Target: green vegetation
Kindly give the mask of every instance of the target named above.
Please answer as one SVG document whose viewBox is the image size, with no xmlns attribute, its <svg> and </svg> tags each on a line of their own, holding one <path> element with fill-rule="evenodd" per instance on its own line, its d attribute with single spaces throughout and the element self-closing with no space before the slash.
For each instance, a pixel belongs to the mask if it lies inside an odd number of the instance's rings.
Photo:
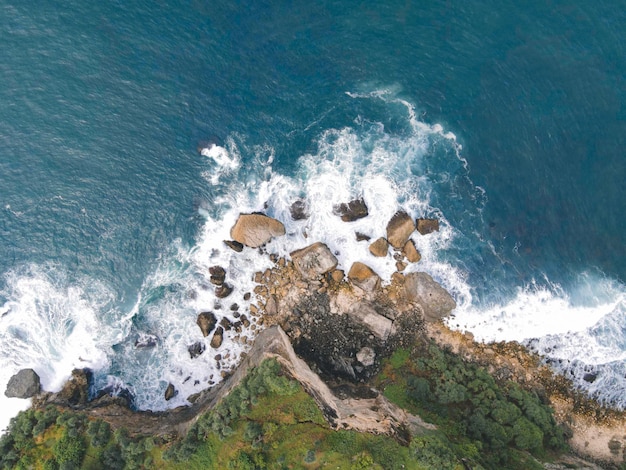
<svg viewBox="0 0 626 470">
<path fill-rule="evenodd" d="M 548 408 L 535 394 L 528 392 L 511 382 L 499 384 L 485 370 L 431 344 L 411 351 L 399 350 L 387 361 L 376 382 L 388 398 L 409 411 L 420 415 L 438 426 L 438 430 L 411 436 L 409 446 L 402 446 L 392 438 L 330 428 L 314 401 L 297 382 L 284 376 L 277 360 L 267 360 L 256 368 L 211 411 L 200 417 L 184 438 L 176 442 L 156 442 L 152 437 L 132 437 L 123 429 L 113 430 L 102 420 L 91 420 L 81 413 L 60 412 L 52 406 L 40 411 L 25 411 L 12 420 L 8 433 L 0 438 L 0 468 L 71 469 L 282 469 L 302 468 L 379 469 L 420 469 L 541 468 L 533 456 L 543 459 L 549 458 L 550 452 L 565 449 L 564 439 Z"/>
<path fill-rule="evenodd" d="M 537 465 L 531 456 L 547 460 L 552 452 L 563 452 L 566 448 L 563 431 L 557 426 L 550 408 L 535 393 L 529 392 L 512 382 L 498 383 L 482 368 L 462 360 L 458 356 L 431 343 L 411 351 L 401 350 L 395 352 L 387 362 L 377 381 L 387 397 L 400 406 L 424 417 L 438 425 L 440 432 L 433 435 L 416 437 L 412 440 L 410 448 L 417 461 L 430 468 L 455 468 L 459 461 L 488 468 L 532 468 Z"/>
</svg>

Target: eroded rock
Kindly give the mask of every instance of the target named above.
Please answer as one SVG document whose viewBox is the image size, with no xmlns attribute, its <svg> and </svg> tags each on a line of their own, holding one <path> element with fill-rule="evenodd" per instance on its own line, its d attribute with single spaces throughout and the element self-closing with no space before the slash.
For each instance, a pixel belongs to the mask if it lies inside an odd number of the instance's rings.
<svg viewBox="0 0 626 470">
<path fill-rule="evenodd" d="M 320 242 L 318 242 L 299 250 L 294 251 L 290 255 L 294 264 L 304 279 L 317 279 L 322 275 L 334 269 L 337 265 L 338 261 L 326 245 Z"/>
<path fill-rule="evenodd" d="M 282 222 L 262 214 L 240 214 L 239 218 L 231 230 L 230 235 L 236 241 L 244 245 L 254 248 L 260 247 L 268 242 L 274 237 L 285 235 L 285 228 Z"/>
<path fill-rule="evenodd" d="M 356 355 L 357 360 L 363 365 L 367 367 L 372 365 L 375 363 L 375 359 L 376 355 L 374 350 L 369 347 L 363 347 Z"/>
<path fill-rule="evenodd" d="M 393 216 L 388 223 L 386 229 L 388 242 L 396 249 L 402 249 L 415 229 L 415 225 L 413 220 L 405 211 L 400 211 Z"/>
</svg>

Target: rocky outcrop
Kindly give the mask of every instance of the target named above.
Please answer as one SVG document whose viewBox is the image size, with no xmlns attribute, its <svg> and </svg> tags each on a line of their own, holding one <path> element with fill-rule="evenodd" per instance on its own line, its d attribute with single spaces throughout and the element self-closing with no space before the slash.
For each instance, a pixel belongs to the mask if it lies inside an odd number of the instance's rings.
<svg viewBox="0 0 626 470">
<path fill-rule="evenodd" d="M 380 278 L 373 270 L 363 263 L 355 262 L 351 267 L 348 274 L 348 277 L 353 284 L 367 292 L 372 292 L 376 290 L 380 287 Z"/>
<path fill-rule="evenodd" d="M 428 321 L 435 321 L 449 315 L 452 310 L 456 307 L 456 303 L 450 294 L 430 276 L 425 273 L 422 272 L 418 273 L 411 273 L 405 276 L 404 285 L 404 294 L 407 299 L 420 305 L 423 309 L 424 318 Z"/>
<path fill-rule="evenodd" d="M 30 398 L 39 393 L 41 389 L 40 378 L 36 372 L 32 369 L 23 369 L 9 379 L 5 392 L 5 396 L 12 398 Z"/>
<path fill-rule="evenodd" d="M 254 248 L 260 247 L 268 242 L 274 237 L 285 235 L 285 228 L 282 222 L 262 214 L 241 214 L 235 224 L 232 228 L 230 234 L 232 239 L 244 245 Z"/>
<path fill-rule="evenodd" d="M 348 203 L 342 203 L 338 205 L 333 208 L 333 213 L 341 217 L 342 221 L 347 222 L 351 222 L 365 217 L 369 215 L 368 209 L 363 199 L 362 198 L 353 200 Z"/>
<path fill-rule="evenodd" d="M 395 214 L 388 223 L 386 229 L 388 242 L 396 249 L 402 249 L 415 229 L 415 225 L 413 220 L 406 212 L 400 211 Z"/>
<path fill-rule="evenodd" d="M 209 268 L 210 278 L 210 282 L 215 285 L 220 286 L 224 284 L 226 273 L 225 269 L 220 266 L 213 266 Z"/>
<path fill-rule="evenodd" d="M 337 267 L 338 261 L 326 245 L 320 242 L 318 242 L 305 248 L 292 252 L 290 255 L 295 266 L 301 274 L 304 279 L 315 279 Z"/>
<path fill-rule="evenodd" d="M 203 312 L 198 315 L 197 320 L 197 324 L 200 328 L 204 337 L 206 337 L 212 332 L 215 327 L 217 323 L 217 319 L 214 313 L 210 312 Z"/>
<path fill-rule="evenodd" d="M 381 237 L 369 245 L 369 250 L 372 255 L 378 257 L 383 257 L 387 256 L 389 248 L 389 244 L 385 238 Z"/>
<path fill-rule="evenodd" d="M 416 220 L 416 227 L 418 232 L 422 235 L 426 235 L 439 230 L 439 221 L 436 219 L 432 219 L 420 218 Z"/>
</svg>

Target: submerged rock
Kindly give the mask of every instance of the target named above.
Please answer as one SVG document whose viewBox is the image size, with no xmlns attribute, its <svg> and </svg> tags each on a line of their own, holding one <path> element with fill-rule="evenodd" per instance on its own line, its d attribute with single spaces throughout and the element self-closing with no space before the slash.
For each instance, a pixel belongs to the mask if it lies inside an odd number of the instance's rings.
<svg viewBox="0 0 626 470">
<path fill-rule="evenodd" d="M 421 235 L 426 235 L 439 230 L 439 221 L 436 219 L 429 219 L 421 218 L 416 220 L 417 230 Z"/>
<path fill-rule="evenodd" d="M 338 205 L 333 208 L 333 213 L 341 217 L 342 221 L 346 222 L 350 222 L 366 217 L 368 214 L 368 209 L 363 199 L 359 198 L 351 201 L 348 203 L 342 203 Z"/>
<path fill-rule="evenodd" d="M 29 398 L 38 394 L 41 389 L 40 378 L 36 372 L 32 369 L 23 369 L 10 378 L 5 391 L 5 396 L 12 398 Z"/>
<path fill-rule="evenodd" d="M 326 245 L 320 242 L 314 244 L 299 250 L 294 251 L 290 254 L 293 262 L 304 279 L 315 279 L 337 267 L 338 261 Z"/>
<path fill-rule="evenodd" d="M 443 317 L 448 316 L 453 309 L 456 308 L 456 303 L 450 294 L 428 274 L 421 272 L 406 274 L 404 282 L 405 296 L 409 300 L 420 304 L 423 308 L 425 320 L 430 321 L 436 321 Z"/>
<path fill-rule="evenodd" d="M 285 235 L 285 228 L 283 224 L 277 220 L 262 214 L 241 214 L 235 224 L 231 229 L 230 236 L 236 241 L 250 247 L 255 248 L 259 247 L 267 243 L 274 237 Z"/>
<path fill-rule="evenodd" d="M 187 347 L 190 355 L 191 359 L 193 359 L 199 356 L 205 351 L 206 347 L 204 344 L 205 343 L 197 342 Z"/>
<path fill-rule="evenodd" d="M 293 220 L 301 220 L 308 219 L 309 215 L 305 201 L 299 199 L 292 204 L 290 208 L 290 214 Z"/>
<path fill-rule="evenodd" d="M 396 249 L 402 249 L 415 229 L 415 225 L 413 220 L 405 211 L 400 211 L 393 216 L 388 223 L 386 229 L 388 242 Z"/>
<path fill-rule="evenodd" d="M 369 245 L 369 250 L 372 255 L 378 257 L 384 257 L 388 255 L 389 244 L 385 238 L 381 237 Z"/>
<path fill-rule="evenodd" d="M 200 328 L 204 337 L 207 337 L 213 330 L 217 324 L 217 320 L 215 314 L 211 312 L 203 312 L 198 315 L 197 320 L 197 324 Z"/>
</svg>

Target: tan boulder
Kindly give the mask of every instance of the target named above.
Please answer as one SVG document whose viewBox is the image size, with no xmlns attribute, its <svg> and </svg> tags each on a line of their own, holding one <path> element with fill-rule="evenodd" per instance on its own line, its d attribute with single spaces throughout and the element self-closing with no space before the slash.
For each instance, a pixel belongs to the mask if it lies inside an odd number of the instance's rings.
<svg viewBox="0 0 626 470">
<path fill-rule="evenodd" d="M 285 235 L 285 228 L 283 224 L 277 220 L 262 214 L 241 214 L 235 224 L 231 229 L 230 234 L 232 239 L 247 246 L 254 248 L 261 246 L 268 242 L 274 237 Z"/>
<path fill-rule="evenodd" d="M 369 250 L 371 254 L 377 257 L 384 257 L 388 255 L 389 244 L 385 238 L 381 237 L 369 245 Z"/>
<path fill-rule="evenodd" d="M 408 240 L 401 251 L 409 262 L 414 263 L 419 262 L 421 258 L 421 254 L 420 253 L 415 246 L 413 240 Z"/>
<path fill-rule="evenodd" d="M 406 212 L 400 211 L 393 216 L 387 225 L 387 240 L 395 249 L 402 249 L 415 229 L 415 225 L 413 220 Z"/>
<path fill-rule="evenodd" d="M 429 219 L 421 218 L 416 220 L 417 230 L 421 235 L 426 235 L 439 230 L 439 221 L 436 219 Z"/>
<path fill-rule="evenodd" d="M 210 345 L 212 348 L 216 349 L 220 347 L 222 345 L 223 341 L 224 330 L 221 326 L 216 329 L 216 330 L 211 340 Z"/>
<path fill-rule="evenodd" d="M 348 274 L 348 277 L 353 284 L 362 289 L 369 292 L 376 290 L 380 287 L 380 278 L 371 268 L 364 264 L 356 261 L 351 267 Z"/>
<path fill-rule="evenodd" d="M 326 245 L 320 242 L 311 245 L 293 252 L 290 255 L 295 266 L 301 274 L 304 279 L 317 279 L 322 275 L 336 268 L 338 261 L 337 259 Z"/>
<path fill-rule="evenodd" d="M 213 330 L 217 324 L 217 320 L 215 315 L 211 312 L 203 312 L 198 315 L 197 320 L 197 324 L 200 328 L 204 337 L 207 337 Z"/>
</svg>

